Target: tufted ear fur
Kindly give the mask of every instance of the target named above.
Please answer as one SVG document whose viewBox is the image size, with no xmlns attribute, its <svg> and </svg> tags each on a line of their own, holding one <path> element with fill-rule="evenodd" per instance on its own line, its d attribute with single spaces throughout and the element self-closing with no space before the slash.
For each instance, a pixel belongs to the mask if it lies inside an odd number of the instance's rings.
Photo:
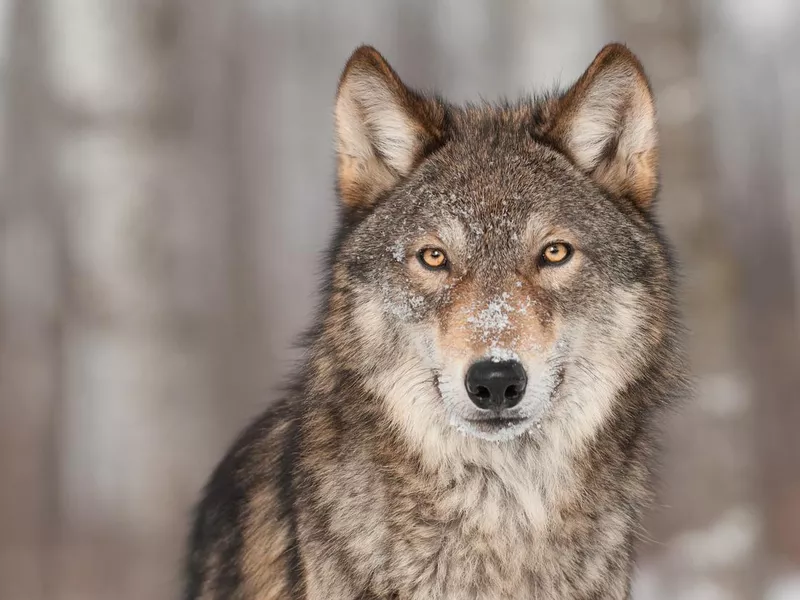
<svg viewBox="0 0 800 600">
<path fill-rule="evenodd" d="M 609 44 L 603 48 L 583 75 L 555 104 L 547 135 L 584 171 L 611 193 L 629 198 L 642 209 L 651 206 L 658 185 L 658 140 L 655 105 L 648 81 L 639 61 L 631 51 L 621 44 Z"/>
<path fill-rule="evenodd" d="M 355 51 L 347 63 L 339 83 L 335 111 L 336 148 L 338 163 L 338 186 L 341 200 L 347 206 L 353 208 L 369 208 L 382 193 L 388 190 L 416 167 L 425 155 L 438 145 L 442 138 L 445 118 L 445 109 L 438 101 L 424 97 L 405 86 L 387 62 L 374 48 L 364 45 Z"/>
</svg>

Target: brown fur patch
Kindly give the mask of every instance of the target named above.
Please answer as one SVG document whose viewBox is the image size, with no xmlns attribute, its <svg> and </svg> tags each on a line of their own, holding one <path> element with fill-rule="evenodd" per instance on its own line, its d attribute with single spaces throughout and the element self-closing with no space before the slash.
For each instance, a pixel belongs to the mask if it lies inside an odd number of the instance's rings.
<svg viewBox="0 0 800 600">
<path fill-rule="evenodd" d="M 522 350 L 529 349 L 542 349 L 550 347 L 556 338 L 556 325 L 547 301 L 536 286 L 526 283 L 520 277 L 513 279 L 493 293 L 488 293 L 473 279 L 456 285 L 452 293 L 458 299 L 441 312 L 439 343 L 448 354 L 473 360 L 486 355 L 492 347 L 514 348 Z M 516 286 L 518 280 L 522 285 Z"/>
<path fill-rule="evenodd" d="M 286 547 L 290 543 L 287 523 L 279 518 L 274 508 L 279 504 L 276 490 L 269 481 L 266 485 L 254 487 L 248 499 L 246 512 L 242 528 L 245 550 L 241 559 L 241 568 L 249 593 L 261 600 L 279 600 L 286 597 L 285 559 Z M 253 458 L 256 464 L 278 464 L 281 445 L 289 429 L 289 422 L 277 424 L 264 441 L 261 451 L 254 454 Z"/>
</svg>

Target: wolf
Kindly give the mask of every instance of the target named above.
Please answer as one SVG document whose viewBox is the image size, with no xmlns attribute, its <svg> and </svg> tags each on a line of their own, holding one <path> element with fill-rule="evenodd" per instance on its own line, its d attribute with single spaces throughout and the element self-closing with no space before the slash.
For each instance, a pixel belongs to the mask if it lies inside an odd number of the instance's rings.
<svg viewBox="0 0 800 600">
<path fill-rule="evenodd" d="M 330 249 L 318 316 L 307 337 L 304 358 L 287 392 L 242 434 L 213 473 L 197 507 L 186 560 L 185 600 L 385 600 L 628 599 L 635 545 L 651 492 L 659 416 L 686 394 L 686 373 L 673 253 L 654 215 L 659 163 L 655 102 L 640 61 L 622 44 L 604 47 L 579 79 L 567 89 L 506 103 L 457 106 L 407 87 L 375 48 L 358 47 L 341 75 L 334 107 L 339 224 Z"/>
</svg>

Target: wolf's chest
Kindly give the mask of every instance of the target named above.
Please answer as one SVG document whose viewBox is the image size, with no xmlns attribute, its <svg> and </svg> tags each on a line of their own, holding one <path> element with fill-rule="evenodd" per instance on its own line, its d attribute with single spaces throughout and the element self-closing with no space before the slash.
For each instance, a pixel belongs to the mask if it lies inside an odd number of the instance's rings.
<svg viewBox="0 0 800 600">
<path fill-rule="evenodd" d="M 399 597 L 417 600 L 443 599 L 505 600 L 523 598 L 580 598 L 582 593 L 605 589 L 609 598 L 624 597 L 624 573 L 611 575 L 612 568 L 608 563 L 624 544 L 624 523 L 610 516 L 598 527 L 578 517 L 569 522 L 563 522 L 545 504 L 534 486 L 511 487 L 506 483 L 488 480 L 477 480 L 442 495 L 436 503 L 412 516 L 407 515 L 393 523 L 391 539 L 387 541 L 388 588 L 397 590 Z M 612 588 L 619 588 L 619 596 Z"/>
<path fill-rule="evenodd" d="M 414 514 L 394 518 L 392 539 L 387 543 L 390 578 L 395 579 L 389 586 L 402 590 L 400 598 L 509 598 L 524 597 L 527 590 L 533 591 L 536 584 L 536 565 L 540 564 L 546 541 L 546 514 L 541 499 L 535 490 L 513 490 L 495 481 L 478 478 L 438 496 L 434 503 Z M 493 590 L 488 596 L 485 590 Z"/>
</svg>

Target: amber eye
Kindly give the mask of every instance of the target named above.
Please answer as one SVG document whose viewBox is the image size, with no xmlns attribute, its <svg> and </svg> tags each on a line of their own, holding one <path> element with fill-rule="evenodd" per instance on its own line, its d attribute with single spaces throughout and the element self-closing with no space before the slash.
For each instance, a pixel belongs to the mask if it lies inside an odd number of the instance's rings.
<svg viewBox="0 0 800 600">
<path fill-rule="evenodd" d="M 562 264 L 570 258 L 573 252 L 573 248 L 568 244 L 561 242 L 557 242 L 549 244 L 545 247 L 541 255 L 541 261 L 543 265 L 555 265 Z"/>
<path fill-rule="evenodd" d="M 446 268 L 448 263 L 447 258 L 443 250 L 436 248 L 424 248 L 418 252 L 418 258 L 422 265 L 428 269 L 435 270 Z"/>
</svg>

